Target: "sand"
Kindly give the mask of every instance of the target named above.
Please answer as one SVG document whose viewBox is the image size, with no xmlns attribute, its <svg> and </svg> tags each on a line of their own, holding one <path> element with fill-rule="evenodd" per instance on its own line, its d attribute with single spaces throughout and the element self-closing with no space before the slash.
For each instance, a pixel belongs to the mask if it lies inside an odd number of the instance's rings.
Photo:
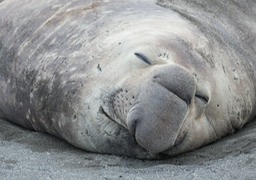
<svg viewBox="0 0 256 180">
<path fill-rule="evenodd" d="M 194 151 L 164 160 L 141 160 L 111 155 L 105 155 L 89 153 L 72 146 L 62 140 L 43 133 L 35 132 L 24 129 L 2 120 L 0 120 L 0 180 L 24 179 L 28 180 L 43 179 L 77 179 L 118 179 L 122 180 L 129 179 L 177 179 L 181 180 L 196 179 L 254 179 L 256 175 L 256 121 L 249 123 L 246 127 L 239 131 L 210 145 L 204 147 Z"/>
</svg>

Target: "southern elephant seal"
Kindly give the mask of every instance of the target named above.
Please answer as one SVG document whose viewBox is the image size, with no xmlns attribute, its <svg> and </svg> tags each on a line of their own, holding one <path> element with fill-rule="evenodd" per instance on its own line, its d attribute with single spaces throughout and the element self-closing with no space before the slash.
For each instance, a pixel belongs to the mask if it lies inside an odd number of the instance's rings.
<svg viewBox="0 0 256 180">
<path fill-rule="evenodd" d="M 124 1 L 120 0 L 72 0 L 50 0 L 46 1 L 38 0 L 2 0 L 0 6 L 0 117 L 27 128 L 48 133 L 62 138 L 74 145 L 91 152 L 117 154 L 140 158 L 159 158 L 174 155 L 191 150 L 212 142 L 240 128 L 256 115 L 256 33 L 256 4 L 254 0 L 247 1 L 247 5 L 230 0 L 224 2 L 207 0 L 180 1 L 176 0 L 171 1 L 135 0 Z"/>
</svg>

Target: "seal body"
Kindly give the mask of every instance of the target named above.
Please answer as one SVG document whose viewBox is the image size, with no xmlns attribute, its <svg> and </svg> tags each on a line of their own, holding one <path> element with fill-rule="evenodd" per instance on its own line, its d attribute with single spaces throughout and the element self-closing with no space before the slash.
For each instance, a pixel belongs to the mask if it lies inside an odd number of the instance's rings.
<svg viewBox="0 0 256 180">
<path fill-rule="evenodd" d="M 27 1 L 2 0 L 0 6 L 0 117 L 27 128 L 55 135 L 82 149 L 93 152 L 123 155 L 140 158 L 157 158 L 167 155 L 174 155 L 191 150 L 212 142 L 240 128 L 256 115 L 256 58 L 256 28 L 255 11 L 256 3 L 252 0 L 248 2 L 248 6 L 241 6 L 230 0 L 228 5 L 221 2 L 195 1 L 189 3 L 185 1 L 158 1 L 134 0 L 126 1 L 88 1 L 77 0 L 73 1 L 59 0 L 40 1 L 34 0 Z M 231 10 L 221 11 L 227 7 Z"/>
</svg>

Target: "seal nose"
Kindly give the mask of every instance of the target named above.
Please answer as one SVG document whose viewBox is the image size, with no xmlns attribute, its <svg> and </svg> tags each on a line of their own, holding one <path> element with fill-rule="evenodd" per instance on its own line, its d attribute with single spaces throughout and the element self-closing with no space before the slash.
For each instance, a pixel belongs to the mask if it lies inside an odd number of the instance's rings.
<svg viewBox="0 0 256 180">
<path fill-rule="evenodd" d="M 152 153 L 157 153 L 162 152 L 173 146 L 177 138 L 179 132 L 188 112 L 188 106 L 195 93 L 196 86 L 193 76 L 187 71 L 185 69 L 175 65 L 167 65 L 156 70 L 148 81 L 142 85 L 137 101 L 127 114 L 127 123 L 129 131 L 134 135 L 138 144 Z"/>
</svg>

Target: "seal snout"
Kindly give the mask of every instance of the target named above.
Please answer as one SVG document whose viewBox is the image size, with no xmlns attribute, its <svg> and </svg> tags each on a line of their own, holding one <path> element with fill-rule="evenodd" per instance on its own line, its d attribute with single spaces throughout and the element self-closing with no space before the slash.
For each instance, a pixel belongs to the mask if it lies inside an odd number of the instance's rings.
<svg viewBox="0 0 256 180">
<path fill-rule="evenodd" d="M 149 80 L 142 85 L 137 101 L 127 114 L 127 125 L 129 130 L 135 137 L 138 144 L 152 153 L 160 153 L 174 146 L 180 130 L 185 120 L 188 113 L 189 106 L 195 94 L 196 85 L 195 80 L 191 74 L 182 67 L 173 65 L 169 66 L 164 66 L 155 70 Z"/>
</svg>

